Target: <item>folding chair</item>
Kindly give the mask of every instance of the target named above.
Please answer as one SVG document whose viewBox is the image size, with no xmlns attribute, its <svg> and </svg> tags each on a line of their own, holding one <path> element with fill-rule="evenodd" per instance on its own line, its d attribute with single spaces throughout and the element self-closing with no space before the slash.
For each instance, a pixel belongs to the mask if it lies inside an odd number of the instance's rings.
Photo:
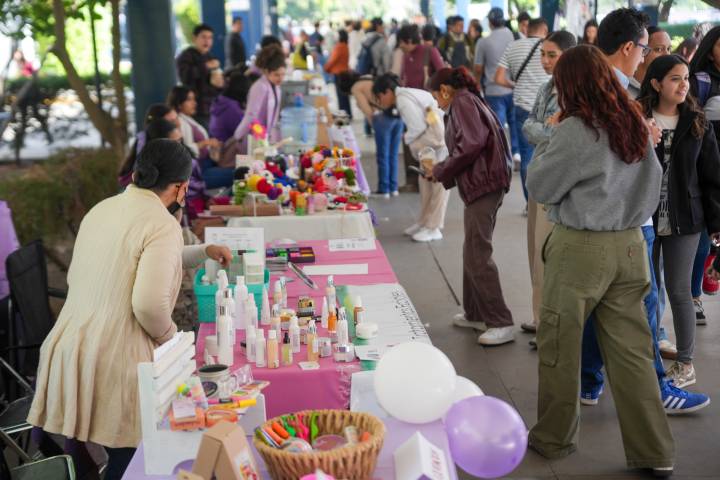
<svg viewBox="0 0 720 480">
<path fill-rule="evenodd" d="M 48 287 L 47 268 L 42 240 L 36 240 L 10 254 L 6 260 L 6 270 L 10 288 L 9 337 L 11 342 L 3 353 L 14 368 L 28 380 L 34 377 L 38 366 L 40 346 L 54 325 L 55 319 L 50 308 L 49 297 L 66 298 L 66 292 Z"/>
<path fill-rule="evenodd" d="M 10 480 L 76 480 L 75 471 L 71 457 L 67 455 L 60 455 L 52 457 L 30 462 L 21 465 L 10 469 L 4 459 L 0 459 L 2 466 L 0 473 L 8 475 Z M 1 477 L 6 479 L 6 476 Z"/>
</svg>

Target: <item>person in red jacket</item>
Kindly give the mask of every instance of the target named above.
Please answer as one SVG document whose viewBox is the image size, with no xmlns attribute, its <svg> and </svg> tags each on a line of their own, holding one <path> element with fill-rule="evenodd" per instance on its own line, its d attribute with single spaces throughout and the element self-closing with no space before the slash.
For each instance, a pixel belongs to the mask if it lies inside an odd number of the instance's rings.
<svg viewBox="0 0 720 480">
<path fill-rule="evenodd" d="M 349 95 L 343 93 L 339 86 L 338 75 L 350 70 L 349 61 L 348 33 L 344 30 L 338 31 L 338 41 L 335 45 L 330 57 L 324 66 L 325 72 L 334 75 L 336 91 L 338 99 L 339 110 L 344 110 L 352 119 L 352 112 L 349 97 Z"/>
<path fill-rule="evenodd" d="M 515 340 L 512 315 L 504 300 L 497 268 L 492 258 L 492 239 L 497 213 L 510 184 L 512 160 L 508 143 L 502 127 L 495 115 L 480 95 L 477 83 L 465 66 L 453 69 L 444 68 L 435 73 L 429 83 L 429 87 L 438 104 L 446 113 L 445 141 L 449 152 L 447 159 L 433 167 L 432 178 L 442 183 L 447 190 L 458 186 L 458 192 L 465 205 L 464 217 L 465 239 L 463 249 L 463 305 L 465 312 L 455 316 L 454 322 L 455 326 L 486 330 L 477 340 L 482 345 L 499 345 Z"/>
</svg>

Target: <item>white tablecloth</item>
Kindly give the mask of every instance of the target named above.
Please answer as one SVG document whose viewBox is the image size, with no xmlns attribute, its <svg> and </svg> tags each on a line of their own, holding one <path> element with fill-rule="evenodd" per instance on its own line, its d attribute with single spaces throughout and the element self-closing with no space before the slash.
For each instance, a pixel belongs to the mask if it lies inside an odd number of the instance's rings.
<svg viewBox="0 0 720 480">
<path fill-rule="evenodd" d="M 298 241 L 315 240 L 325 240 L 349 238 L 375 238 L 375 233 L 369 212 L 348 212 L 335 210 L 303 216 L 288 215 L 261 217 L 233 217 L 228 220 L 227 227 L 260 227 L 265 229 L 265 241 L 270 242 L 280 239 L 290 239 Z"/>
</svg>

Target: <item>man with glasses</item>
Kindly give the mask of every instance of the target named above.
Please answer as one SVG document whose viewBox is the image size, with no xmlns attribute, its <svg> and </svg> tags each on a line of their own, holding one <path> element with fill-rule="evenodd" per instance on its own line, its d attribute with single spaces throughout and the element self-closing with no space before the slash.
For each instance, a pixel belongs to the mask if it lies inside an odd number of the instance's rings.
<svg viewBox="0 0 720 480">
<path fill-rule="evenodd" d="M 655 54 L 655 50 L 664 51 L 666 46 L 654 38 L 650 46 L 647 25 L 648 19 L 645 14 L 633 9 L 622 8 L 609 13 L 598 27 L 598 47 L 605 53 L 621 84 L 627 89 L 640 64 L 663 54 Z M 677 388 L 667 380 L 661 358 L 658 342 L 658 290 L 651 258 L 655 236 L 652 217 L 641 227 L 647 246 L 651 288 L 644 301 L 654 345 L 655 367 L 659 385 L 659 391 L 666 413 L 673 415 L 690 413 L 706 407 L 711 402 L 707 395 L 687 391 Z M 581 368 L 581 404 L 589 406 L 596 405 L 603 391 L 604 377 L 602 372 L 603 362 L 595 333 L 594 314 L 591 315 L 584 327 Z M 661 132 L 650 118 L 648 125 L 656 145 L 660 140 Z M 652 30 L 655 38 L 658 30 Z M 654 472 L 669 474 L 670 472 Z"/>
<path fill-rule="evenodd" d="M 642 82 L 649 66 L 657 57 L 672 54 L 671 39 L 667 32 L 656 26 L 651 26 L 647 28 L 648 34 L 648 41 L 647 48 L 644 48 L 644 61 L 639 64 L 634 74 L 630 79 L 628 89 L 628 93 L 634 98 L 638 98 Z"/>
</svg>

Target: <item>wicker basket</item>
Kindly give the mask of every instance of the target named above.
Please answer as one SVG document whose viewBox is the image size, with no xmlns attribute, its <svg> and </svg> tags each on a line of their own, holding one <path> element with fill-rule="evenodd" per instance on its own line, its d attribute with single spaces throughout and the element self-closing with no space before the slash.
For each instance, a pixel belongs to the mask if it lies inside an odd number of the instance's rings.
<svg viewBox="0 0 720 480">
<path fill-rule="evenodd" d="M 298 412 L 307 415 L 316 412 L 319 435 L 330 434 L 342 435 L 344 427 L 351 425 L 356 426 L 359 432 L 368 431 L 372 437 L 367 441 L 324 452 L 292 453 L 271 447 L 256 437 L 254 441 L 255 447 L 263 458 L 271 478 L 275 480 L 296 480 L 305 475 L 313 473 L 319 468 L 324 472 L 333 476 L 337 479 L 364 480 L 372 478 L 379 453 L 382 448 L 385 432 L 385 426 L 379 419 L 370 414 L 340 410 L 319 410 Z M 265 425 L 270 425 L 278 419 L 270 419 Z"/>
</svg>

